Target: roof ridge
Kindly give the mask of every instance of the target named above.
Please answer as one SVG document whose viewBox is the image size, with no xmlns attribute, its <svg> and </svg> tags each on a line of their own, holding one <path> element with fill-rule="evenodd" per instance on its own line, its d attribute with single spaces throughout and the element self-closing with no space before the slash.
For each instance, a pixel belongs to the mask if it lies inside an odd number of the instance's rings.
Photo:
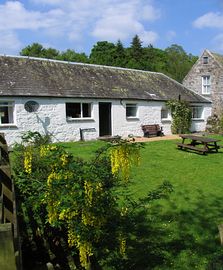
<svg viewBox="0 0 223 270">
<path fill-rule="evenodd" d="M 223 55 L 222 55 L 218 53 L 213 52 L 207 49 L 206 50 L 214 59 L 221 68 L 223 68 L 223 64 L 221 62 L 220 63 L 218 59 L 216 59 L 216 56 L 221 57 L 222 57 L 223 60 Z"/>
<path fill-rule="evenodd" d="M 159 72 L 143 70 L 138 69 L 126 68 L 122 67 L 110 66 L 95 64 L 86 63 L 78 62 L 67 61 L 54 59 L 44 58 L 36 57 L 24 56 L 12 55 L 0 54 L 0 57 L 6 57 L 15 58 L 28 59 L 40 61 L 52 62 L 64 64 L 78 65 L 83 66 L 90 66 L 95 67 L 112 69 L 127 70 L 137 72 L 142 72 L 146 73 L 159 74 L 163 75 L 163 73 Z"/>
</svg>

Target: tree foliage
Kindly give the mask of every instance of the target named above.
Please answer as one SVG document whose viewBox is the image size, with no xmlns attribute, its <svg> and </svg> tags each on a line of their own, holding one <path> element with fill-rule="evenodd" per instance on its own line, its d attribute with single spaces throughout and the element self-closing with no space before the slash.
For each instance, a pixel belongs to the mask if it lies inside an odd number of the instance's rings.
<svg viewBox="0 0 223 270">
<path fill-rule="evenodd" d="M 189 71 L 191 67 L 195 62 L 198 59 L 190 54 L 188 56 L 182 47 L 176 44 L 173 44 L 165 50 L 167 56 L 166 71 L 172 78 L 180 82 L 182 81 L 185 76 Z"/>
<path fill-rule="evenodd" d="M 77 53 L 73 50 L 69 49 L 65 51 L 61 52 L 55 49 L 51 48 L 44 48 L 41 44 L 37 43 L 33 43 L 32 45 L 29 45 L 21 50 L 20 55 L 24 56 L 37 57 L 51 59 L 68 61 L 77 62 L 87 63 L 89 60 L 85 53 Z"/>
<path fill-rule="evenodd" d="M 151 44 L 147 47 L 143 47 L 140 39 L 138 35 L 135 35 L 132 40 L 130 47 L 124 48 L 122 43 L 119 39 L 116 44 L 106 41 L 98 41 L 93 47 L 89 56 L 84 53 L 78 53 L 71 49 L 67 49 L 66 51 L 62 52 L 52 48 L 44 48 L 40 43 L 34 43 L 22 49 L 20 54 L 24 56 L 29 56 L 38 57 L 68 61 L 88 63 L 112 66 L 131 68 L 150 71 L 161 72 L 180 82 L 181 82 L 197 59 L 197 57 L 186 53 L 181 45 L 174 44 L 164 50 L 158 48 L 154 48 Z"/>
</svg>

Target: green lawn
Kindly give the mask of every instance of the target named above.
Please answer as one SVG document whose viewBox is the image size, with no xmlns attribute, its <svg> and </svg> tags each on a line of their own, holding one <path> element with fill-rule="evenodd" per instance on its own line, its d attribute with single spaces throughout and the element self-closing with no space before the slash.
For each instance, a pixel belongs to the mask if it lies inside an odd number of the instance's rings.
<svg viewBox="0 0 223 270">
<path fill-rule="evenodd" d="M 220 245 L 218 230 L 217 225 L 223 222 L 223 149 L 219 149 L 219 153 L 215 153 L 204 155 L 178 150 L 176 147 L 176 141 L 167 141 L 147 142 L 141 152 L 142 156 L 140 166 L 133 168 L 132 173 L 133 182 L 131 185 L 132 191 L 136 199 L 144 197 L 149 192 L 159 186 L 163 181 L 168 180 L 173 186 L 174 191 L 167 200 L 160 200 L 152 203 L 149 207 L 148 222 L 153 225 L 147 225 L 150 229 L 142 231 L 139 241 L 143 242 L 144 250 L 139 250 L 137 266 L 136 270 L 153 269 L 223 269 L 223 250 Z M 64 144 L 73 154 L 85 158 L 89 158 L 96 149 L 104 144 L 103 142 L 85 142 L 83 143 L 74 143 Z M 216 137 L 222 140 L 221 144 L 223 144 L 223 137 Z"/>
</svg>

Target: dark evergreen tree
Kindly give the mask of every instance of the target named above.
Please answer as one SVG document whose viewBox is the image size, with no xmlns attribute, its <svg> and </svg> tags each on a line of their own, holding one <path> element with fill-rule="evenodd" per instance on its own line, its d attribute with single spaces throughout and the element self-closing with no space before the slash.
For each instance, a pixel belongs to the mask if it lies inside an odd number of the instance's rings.
<svg viewBox="0 0 223 270">
<path fill-rule="evenodd" d="M 126 63 L 126 59 L 125 48 L 124 49 L 123 45 L 120 40 L 118 40 L 115 47 L 114 60 L 114 65 L 120 67 L 125 67 Z"/>
<path fill-rule="evenodd" d="M 127 67 L 131 68 L 140 69 L 144 69 L 143 60 L 143 51 L 142 42 L 138 36 L 139 35 L 135 35 L 132 40 L 130 48 L 127 49 L 127 57 L 128 61 L 127 63 Z"/>
<path fill-rule="evenodd" d="M 143 53 L 142 42 L 138 36 L 139 35 L 135 35 L 133 38 L 132 43 L 131 41 L 130 53 L 133 59 L 137 61 L 137 60 L 141 60 L 141 59 L 143 55 Z"/>
</svg>

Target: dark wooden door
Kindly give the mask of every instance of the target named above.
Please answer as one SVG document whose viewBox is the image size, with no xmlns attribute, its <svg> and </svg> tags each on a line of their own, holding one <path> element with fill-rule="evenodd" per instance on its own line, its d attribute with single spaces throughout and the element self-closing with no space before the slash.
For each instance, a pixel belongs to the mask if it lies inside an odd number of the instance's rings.
<svg viewBox="0 0 223 270">
<path fill-rule="evenodd" d="M 99 136 L 107 136 L 112 135 L 111 126 L 111 103 L 105 102 L 99 102 Z"/>
</svg>

